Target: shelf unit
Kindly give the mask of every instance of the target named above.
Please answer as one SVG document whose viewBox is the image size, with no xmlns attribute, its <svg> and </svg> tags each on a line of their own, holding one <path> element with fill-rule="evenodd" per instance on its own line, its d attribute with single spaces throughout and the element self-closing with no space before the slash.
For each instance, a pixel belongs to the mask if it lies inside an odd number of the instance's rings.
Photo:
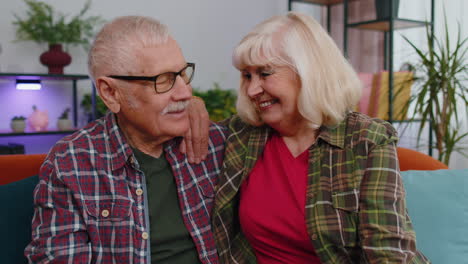
<svg viewBox="0 0 468 264">
<path fill-rule="evenodd" d="M 77 82 L 81 80 L 85 80 L 89 79 L 89 75 L 75 74 L 49 74 L 27 73 L 0 73 L 0 80 L 10 80 L 14 81 L 19 80 L 31 80 L 64 81 L 72 81 L 73 111 L 73 124 L 75 128 L 78 127 L 78 109 L 77 86 Z M 13 133 L 15 132 L 0 131 L 0 137 L 15 136 L 44 135 L 53 134 L 67 134 L 72 133 L 77 130 L 60 131 L 56 130 L 48 130 L 50 131 L 31 132 Z M 95 100 L 96 92 L 94 86 L 92 87 L 93 115 L 95 117 Z"/>
<path fill-rule="evenodd" d="M 325 7 L 327 12 L 327 20 L 326 27 L 328 32 L 331 32 L 331 7 L 338 4 L 342 4 L 344 0 L 288 0 L 288 10 L 291 11 L 292 9 L 292 4 L 295 3 L 303 3 L 317 5 Z M 356 0 L 349 0 L 352 1 L 358 1 Z"/>
<path fill-rule="evenodd" d="M 343 37 L 344 41 L 343 48 L 346 56 L 348 52 L 348 34 L 347 32 L 349 28 L 355 28 L 359 29 L 379 31 L 384 33 L 384 66 L 383 68 L 389 72 L 389 94 L 388 98 L 389 106 L 388 120 L 391 124 L 393 121 L 393 84 L 394 80 L 393 75 L 394 71 L 393 67 L 394 37 L 394 31 L 397 30 L 418 27 L 423 27 L 429 24 L 432 31 L 434 24 L 434 0 L 431 0 L 431 21 L 421 21 L 397 18 L 396 10 L 393 10 L 393 0 L 390 0 L 390 16 L 386 19 L 379 19 L 366 21 L 362 21 L 357 23 L 348 23 L 348 6 L 351 1 L 349 0 L 344 0 L 344 16 L 345 20 Z"/>
<path fill-rule="evenodd" d="M 434 12 L 435 0 L 431 0 L 431 21 L 426 21 L 416 20 L 397 18 L 397 10 L 393 10 L 394 6 L 392 2 L 396 0 L 389 0 L 390 10 L 389 18 L 371 20 L 354 23 L 348 23 L 348 9 L 350 2 L 355 1 L 355 0 L 343 0 L 344 15 L 343 50 L 346 57 L 348 54 L 348 29 L 353 28 L 365 30 L 370 30 L 382 32 L 384 35 L 384 63 L 383 68 L 389 72 L 388 103 L 389 107 L 388 112 L 388 122 L 392 123 L 396 121 L 393 118 L 394 115 L 393 110 L 393 97 L 394 75 L 393 59 L 394 51 L 394 32 L 397 30 L 402 30 L 410 28 L 430 26 L 432 32 L 434 28 L 434 20 L 435 16 Z M 432 145 L 433 131 L 429 129 L 429 146 Z M 432 157 L 432 148 L 429 147 L 428 154 Z"/>
<path fill-rule="evenodd" d="M 384 66 L 383 68 L 389 72 L 389 92 L 388 99 L 389 105 L 388 120 L 390 123 L 399 122 L 409 122 L 407 121 L 397 121 L 393 119 L 393 87 L 394 81 L 393 56 L 394 48 L 393 44 L 394 36 L 394 31 L 418 27 L 424 27 L 428 24 L 433 32 L 434 26 L 434 20 L 435 16 L 434 12 L 435 0 L 431 0 L 431 21 L 424 21 L 398 18 L 395 10 L 393 10 L 393 0 L 390 3 L 391 8 L 389 17 L 385 19 L 378 19 L 349 23 L 348 18 L 348 8 L 350 3 L 362 1 L 360 0 L 288 0 L 288 9 L 292 11 L 292 3 L 296 2 L 301 3 L 306 3 L 323 6 L 327 8 L 327 29 L 330 33 L 331 16 L 330 7 L 339 4 L 343 4 L 343 14 L 344 19 L 343 24 L 343 51 L 345 56 L 348 57 L 348 29 L 353 28 L 365 30 L 370 30 L 383 32 L 384 36 Z M 429 129 L 429 146 L 432 145 L 433 131 Z M 432 148 L 429 147 L 428 154 L 432 156 Z"/>
</svg>

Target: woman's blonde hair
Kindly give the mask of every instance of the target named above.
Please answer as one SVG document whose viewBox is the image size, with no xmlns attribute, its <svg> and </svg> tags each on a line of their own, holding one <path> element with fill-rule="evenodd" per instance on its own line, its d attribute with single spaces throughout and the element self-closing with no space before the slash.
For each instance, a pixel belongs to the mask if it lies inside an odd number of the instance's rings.
<svg viewBox="0 0 468 264">
<path fill-rule="evenodd" d="M 248 66 L 260 66 L 264 65 L 277 66 L 287 66 L 297 73 L 300 79 L 301 87 L 298 100 L 298 111 L 310 124 L 314 129 L 324 125 L 335 125 L 344 119 L 347 112 L 353 109 L 360 99 L 361 93 L 361 83 L 357 75 L 328 34 L 312 17 L 295 12 L 290 12 L 283 16 L 275 16 L 259 24 L 248 34 L 244 37 L 235 49 L 233 55 L 233 63 L 236 68 L 241 70 Z M 253 104 L 244 90 L 240 89 L 237 104 L 237 110 L 240 117 L 246 122 L 257 126 L 263 124 Z"/>
</svg>

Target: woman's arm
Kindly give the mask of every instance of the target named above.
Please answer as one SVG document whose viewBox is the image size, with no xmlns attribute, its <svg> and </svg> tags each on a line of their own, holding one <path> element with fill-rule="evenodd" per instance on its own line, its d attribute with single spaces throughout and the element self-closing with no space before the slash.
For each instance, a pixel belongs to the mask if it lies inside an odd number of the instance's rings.
<svg viewBox="0 0 468 264">
<path fill-rule="evenodd" d="M 367 162 L 367 167 L 361 183 L 360 198 L 359 227 L 360 240 L 367 259 L 371 263 L 410 263 L 417 253 L 415 242 L 415 235 L 410 221 L 407 215 L 405 199 L 405 193 L 399 169 L 396 148 L 396 140 L 389 140 L 377 145 L 369 152 Z"/>
</svg>

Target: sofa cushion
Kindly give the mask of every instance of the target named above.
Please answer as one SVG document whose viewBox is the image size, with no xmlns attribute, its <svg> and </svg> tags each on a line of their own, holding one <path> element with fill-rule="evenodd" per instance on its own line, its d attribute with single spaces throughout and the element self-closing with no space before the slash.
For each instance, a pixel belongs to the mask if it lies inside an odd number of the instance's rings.
<svg viewBox="0 0 468 264">
<path fill-rule="evenodd" d="M 5 185 L 0 185 L 0 212 L 2 212 L 2 216 L 0 219 L 0 249 L 1 263 L 27 263 L 27 261 L 23 254 L 24 249 L 31 240 L 31 224 L 33 213 L 33 191 L 38 181 L 38 175 Z"/>
<path fill-rule="evenodd" d="M 468 260 L 468 169 L 461 170 L 407 171 L 401 172 L 406 192 L 407 207 L 416 232 L 417 242 L 417 246 L 420 251 L 431 260 L 433 264 L 464 263 Z"/>
</svg>

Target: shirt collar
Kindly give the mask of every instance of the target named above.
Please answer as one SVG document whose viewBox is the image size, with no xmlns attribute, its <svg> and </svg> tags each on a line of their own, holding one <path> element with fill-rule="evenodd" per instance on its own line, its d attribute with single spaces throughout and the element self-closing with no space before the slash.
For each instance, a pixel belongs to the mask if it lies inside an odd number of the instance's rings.
<svg viewBox="0 0 468 264">
<path fill-rule="evenodd" d="M 114 153 L 113 158 L 111 164 L 112 170 L 116 170 L 122 168 L 128 161 L 134 168 L 139 168 L 138 162 L 134 156 L 133 151 L 131 147 L 128 143 L 122 131 L 118 125 L 116 115 L 111 112 L 105 116 L 107 134 L 109 137 L 111 149 L 111 153 Z M 176 138 L 169 140 L 164 143 L 164 149 L 166 152 L 170 152 L 174 149 L 177 149 L 183 137 L 176 137 Z"/>
<path fill-rule="evenodd" d="M 104 116 L 106 133 L 109 137 L 110 145 L 110 152 L 113 156 L 111 163 L 112 170 L 116 170 L 122 168 L 128 160 L 133 166 L 136 166 L 136 162 L 131 148 L 127 142 L 120 128 L 119 128 L 115 113 L 110 112 Z"/>
<path fill-rule="evenodd" d="M 329 144 L 340 148 L 343 149 L 345 144 L 346 120 L 345 118 L 345 120 L 334 126 L 322 126 L 320 129 L 317 139 L 321 139 Z"/>
</svg>

